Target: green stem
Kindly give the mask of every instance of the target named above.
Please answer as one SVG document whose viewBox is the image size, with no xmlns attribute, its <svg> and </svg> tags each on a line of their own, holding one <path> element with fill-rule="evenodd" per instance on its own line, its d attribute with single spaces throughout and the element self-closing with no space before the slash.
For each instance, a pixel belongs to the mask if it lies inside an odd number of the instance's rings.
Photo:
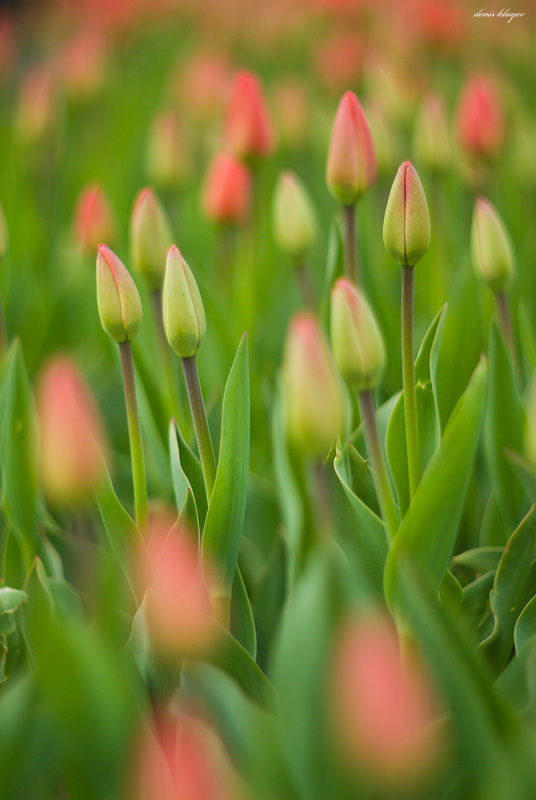
<svg viewBox="0 0 536 800">
<path fill-rule="evenodd" d="M 344 270 L 345 276 L 359 285 L 359 270 L 356 231 L 356 219 L 355 204 L 348 206 L 343 206 L 343 233 L 344 255 Z"/>
<path fill-rule="evenodd" d="M 421 478 L 421 463 L 417 411 L 415 380 L 413 326 L 413 267 L 402 266 L 402 363 L 404 407 L 407 448 L 410 498 L 414 495 Z"/>
<path fill-rule="evenodd" d="M 379 436 L 373 399 L 371 390 L 358 394 L 359 406 L 362 419 L 366 446 L 373 470 L 373 478 L 380 508 L 386 531 L 386 537 L 389 544 L 398 527 L 398 517 Z"/>
<path fill-rule="evenodd" d="M 316 309 L 316 299 L 315 292 L 310 273 L 306 265 L 300 263 L 294 269 L 304 305 L 308 310 L 313 311 Z"/>
<path fill-rule="evenodd" d="M 146 476 L 143 444 L 137 399 L 131 345 L 129 341 L 119 344 L 121 360 L 130 444 L 134 491 L 135 515 L 138 526 L 143 529 L 147 521 L 148 505 Z"/>
<path fill-rule="evenodd" d="M 511 319 L 505 294 L 501 292 L 495 295 L 499 325 L 510 356 L 513 373 L 518 385 L 521 383 L 520 374 L 520 369 L 516 353 Z"/>
<path fill-rule="evenodd" d="M 175 370 L 175 363 L 172 357 L 172 352 L 169 345 L 163 321 L 162 308 L 162 293 L 161 288 L 151 291 L 151 299 L 157 332 L 158 339 L 163 361 L 167 391 L 168 411 L 169 417 L 175 417 L 184 436 L 189 439 L 191 431 L 191 424 L 185 412 L 186 405 L 186 397 L 183 384 L 179 387 Z"/>
<path fill-rule="evenodd" d="M 217 466 L 200 384 L 195 355 L 182 359 L 183 367 L 199 450 L 208 501 L 210 501 L 216 478 Z"/>
</svg>

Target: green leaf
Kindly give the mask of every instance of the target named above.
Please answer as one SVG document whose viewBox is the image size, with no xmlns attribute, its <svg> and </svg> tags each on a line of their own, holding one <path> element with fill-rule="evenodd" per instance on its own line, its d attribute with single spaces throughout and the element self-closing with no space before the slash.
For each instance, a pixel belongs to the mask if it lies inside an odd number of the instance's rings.
<svg viewBox="0 0 536 800">
<path fill-rule="evenodd" d="M 33 399 L 20 342 L 16 339 L 11 346 L 7 358 L 2 383 L 0 402 L 3 413 L 0 435 L 0 462 L 2 466 L 2 478 L 3 500 L 8 514 L 17 530 L 24 535 L 27 548 L 32 555 L 36 545 L 36 531 L 35 518 L 37 483 L 36 467 L 37 449 L 37 425 Z"/>
<path fill-rule="evenodd" d="M 28 594 L 24 591 L 4 586 L 0 588 L 0 614 L 13 612 L 17 610 L 18 607 L 28 599 Z"/>
<path fill-rule="evenodd" d="M 521 303 L 518 312 L 518 319 L 520 352 L 523 369 L 523 373 L 527 382 L 530 378 L 536 369 L 536 339 L 533 332 L 533 328 L 531 320 L 533 315 L 528 313 L 525 305 Z"/>
<path fill-rule="evenodd" d="M 246 505 L 249 464 L 250 416 L 249 380 L 247 337 L 243 336 L 227 381 L 223 399 L 221 440 L 217 475 L 206 518 L 201 546 L 202 560 L 216 577 L 217 585 L 212 591 L 229 598 L 238 556 Z"/>
<path fill-rule="evenodd" d="M 532 504 L 536 503 L 536 467 L 522 455 L 507 449 L 506 454 L 516 474 L 524 489 L 526 496 Z"/>
<path fill-rule="evenodd" d="M 170 462 L 174 494 L 177 510 L 180 512 L 187 498 L 187 491 L 192 489 L 191 483 L 182 467 L 178 439 L 178 428 L 175 419 L 171 419 L 169 426 L 169 444 Z"/>
<path fill-rule="evenodd" d="M 346 476 L 348 488 L 374 512 L 379 518 L 380 514 L 379 504 L 376 497 L 373 479 L 373 472 L 367 461 L 360 454 L 351 441 L 348 441 L 344 447 L 338 447 L 336 459 L 340 461 L 344 460 L 344 466 L 340 465 L 341 472 Z"/>
<path fill-rule="evenodd" d="M 344 274 L 344 259 L 342 238 L 340 226 L 339 222 L 334 218 L 331 223 L 329 234 L 327 259 L 324 283 L 321 300 L 320 317 L 325 328 L 329 327 L 330 300 L 332 287 L 336 279 Z"/>
<path fill-rule="evenodd" d="M 514 631 L 514 641 L 516 652 L 519 654 L 529 641 L 536 637 L 536 596 L 534 596 L 526 605 L 519 616 L 515 624 Z"/>
<path fill-rule="evenodd" d="M 522 450 L 526 416 L 522 402 L 517 391 L 512 367 L 507 349 L 494 321 L 490 329 L 489 348 L 489 386 L 484 426 L 484 443 L 487 462 L 495 491 L 495 495 L 507 529 L 507 536 L 511 533 L 527 509 L 522 490 L 515 478 L 510 461 L 505 454 L 505 449 L 516 451 Z"/>
<path fill-rule="evenodd" d="M 230 622 L 230 630 L 232 634 L 242 645 L 246 649 L 253 659 L 256 659 L 257 645 L 257 640 L 254 620 L 250 602 L 246 587 L 239 566 L 237 565 L 233 581 Z"/>
<path fill-rule="evenodd" d="M 441 446 L 428 465 L 408 510 L 395 534 L 385 567 L 385 586 L 386 596 L 391 606 L 395 602 L 397 590 L 397 563 L 403 554 L 407 554 L 425 570 L 435 588 L 439 589 L 453 551 L 481 426 L 484 409 L 487 371 L 485 362 L 481 361 L 475 371 L 465 392 L 453 413 L 444 434 Z"/>
<path fill-rule="evenodd" d="M 479 647 L 480 652 L 489 659 L 499 673 L 505 667 L 512 650 L 514 627 L 518 616 L 534 592 L 536 573 L 536 566 L 533 562 L 536 542 L 536 510 L 534 506 L 511 536 L 505 547 L 495 575 L 494 583 L 490 598 L 490 605 L 494 618 L 494 626 L 492 632 Z"/>
<path fill-rule="evenodd" d="M 452 560 L 452 564 L 456 571 L 460 570 L 478 574 L 482 574 L 489 571 L 495 572 L 504 549 L 503 547 L 495 546 L 489 547 L 480 547 L 471 549 L 454 556 Z"/>
</svg>

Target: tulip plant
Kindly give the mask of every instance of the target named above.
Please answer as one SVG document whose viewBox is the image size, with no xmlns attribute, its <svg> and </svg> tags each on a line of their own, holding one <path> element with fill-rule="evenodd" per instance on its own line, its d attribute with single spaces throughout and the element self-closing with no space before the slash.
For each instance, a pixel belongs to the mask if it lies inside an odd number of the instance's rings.
<svg viewBox="0 0 536 800">
<path fill-rule="evenodd" d="M 533 26 L 528 16 L 507 22 L 473 17 L 461 2 L 415 4 L 410 18 L 388 3 L 222 3 L 80 2 L 0 15 L 0 758 L 0 800 L 530 800 L 536 796 L 536 256 L 535 201 Z M 404 36 L 411 42 L 411 60 L 401 57 Z"/>
</svg>

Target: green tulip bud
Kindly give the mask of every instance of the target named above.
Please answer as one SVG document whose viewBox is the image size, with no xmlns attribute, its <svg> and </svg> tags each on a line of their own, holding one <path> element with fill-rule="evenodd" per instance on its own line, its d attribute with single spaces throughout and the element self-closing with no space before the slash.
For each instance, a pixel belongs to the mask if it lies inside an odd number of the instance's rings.
<svg viewBox="0 0 536 800">
<path fill-rule="evenodd" d="M 143 278 L 149 290 L 153 291 L 161 288 L 165 269 L 167 252 L 172 242 L 172 235 L 167 217 L 153 190 L 147 187 L 139 191 L 134 203 L 131 219 L 131 247 L 133 264 L 135 268 Z"/>
<path fill-rule="evenodd" d="M 313 246 L 317 233 L 317 224 L 314 210 L 308 194 L 304 186 L 297 176 L 291 172 L 285 172 L 280 175 L 274 192 L 273 209 L 273 227 L 275 240 L 279 248 L 298 261 Z"/>
<path fill-rule="evenodd" d="M 206 330 L 206 319 L 202 299 L 195 279 L 191 271 L 176 247 L 172 246 L 168 252 L 163 291 L 163 317 L 167 338 L 172 348 L 180 358 L 188 358 L 196 355 L 203 340 Z"/>
<path fill-rule="evenodd" d="M 331 296 L 331 345 L 335 363 L 344 380 L 359 393 L 374 389 L 381 377 L 385 361 L 385 352 L 382 337 L 373 312 L 363 294 L 349 280 L 341 278 L 337 281 L 333 288 Z"/>
<path fill-rule="evenodd" d="M 2 262 L 5 256 L 8 246 L 9 241 L 9 237 L 7 225 L 2 206 L 0 204 L 0 263 Z"/>
<path fill-rule="evenodd" d="M 341 389 L 327 345 L 316 318 L 311 313 L 301 312 L 292 319 L 286 340 L 282 373 L 284 424 L 287 438 L 292 447 L 305 456 L 320 458 L 326 456 L 337 437 L 343 433 L 345 420 L 344 406 Z"/>
<path fill-rule="evenodd" d="M 503 222 L 495 208 L 489 200 L 481 197 L 476 200 L 473 217 L 471 236 L 471 257 L 474 270 L 488 285 L 493 292 L 498 294 L 503 291 L 514 270 L 514 258 L 510 238 Z"/>
<path fill-rule="evenodd" d="M 430 239 L 430 221 L 427 203 L 423 188 L 417 172 L 408 160 L 400 166 L 391 189 L 386 208 L 383 227 L 383 238 L 386 249 L 395 260 L 404 267 L 412 267 L 423 257 L 429 245 Z"/>
<path fill-rule="evenodd" d="M 100 244 L 98 248 L 97 261 L 97 298 L 100 317 L 103 328 L 117 343 L 132 341 L 138 332 L 141 324 L 143 313 L 141 302 L 137 288 L 130 274 L 119 258 L 105 244 Z"/>
</svg>

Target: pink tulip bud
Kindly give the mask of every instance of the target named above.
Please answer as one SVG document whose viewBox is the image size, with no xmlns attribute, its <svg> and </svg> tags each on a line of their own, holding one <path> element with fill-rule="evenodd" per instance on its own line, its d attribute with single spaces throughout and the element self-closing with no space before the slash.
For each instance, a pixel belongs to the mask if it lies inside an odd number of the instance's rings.
<svg viewBox="0 0 536 800">
<path fill-rule="evenodd" d="M 47 63 L 31 67 L 24 75 L 20 86 L 15 119 L 15 127 L 22 143 L 31 145 L 44 139 L 50 134 L 57 120 L 58 114 L 58 103 L 56 78 L 52 64 Z"/>
<path fill-rule="evenodd" d="M 259 80 L 252 72 L 238 72 L 235 77 L 231 89 L 231 93 L 226 115 L 224 133 L 225 142 L 235 157 L 239 159 L 248 159 L 267 156 L 272 152 L 274 145 L 272 128 Z"/>
<path fill-rule="evenodd" d="M 180 103 L 195 120 L 201 123 L 206 123 L 217 116 L 222 111 L 222 99 L 227 95 L 231 79 L 231 69 L 228 59 L 223 55 L 212 53 L 202 52 L 195 55 L 188 63 L 185 68 L 180 64 L 177 72 L 172 78 L 172 92 Z"/>
<path fill-rule="evenodd" d="M 345 30 L 331 34 L 315 48 L 314 59 L 315 71 L 320 81 L 331 89 L 338 90 L 354 83 L 359 79 L 362 67 L 364 47 L 362 42 L 354 32 Z"/>
<path fill-rule="evenodd" d="M 250 208 L 250 174 L 248 168 L 233 158 L 219 153 L 212 160 L 209 166 L 202 191 L 202 206 L 205 214 L 212 222 L 237 225 L 246 221 Z"/>
<path fill-rule="evenodd" d="M 483 156 L 491 158 L 497 155 L 502 146 L 504 134 L 504 122 L 503 111 L 495 84 L 488 77 L 481 75 L 472 75 L 465 85 L 458 106 L 456 120 L 456 127 L 458 140 L 462 148 L 471 156 Z"/>
<path fill-rule="evenodd" d="M 301 145 L 306 139 L 308 134 L 309 110 L 309 101 L 306 90 L 302 82 L 290 79 L 278 82 L 274 88 L 273 96 L 278 138 L 282 143 L 291 146 Z"/>
<path fill-rule="evenodd" d="M 138 332 L 142 322 L 143 312 L 141 302 L 137 288 L 129 272 L 119 258 L 105 244 L 100 244 L 97 253 L 97 299 L 100 318 L 103 327 L 110 337 L 120 344 L 134 339 Z"/>
<path fill-rule="evenodd" d="M 76 242 L 84 252 L 94 255 L 100 243 L 105 240 L 113 246 L 117 239 L 117 220 L 108 198 L 103 189 L 100 185 L 91 183 L 81 190 L 76 203 L 74 215 L 74 234 Z"/>
<path fill-rule="evenodd" d="M 328 188 L 335 198 L 344 206 L 355 204 L 376 179 L 376 162 L 371 133 L 361 106 L 355 94 L 349 91 L 344 94 L 337 111 L 331 135 L 328 156 L 326 176 Z"/>
<path fill-rule="evenodd" d="M 152 643 L 162 655 L 174 658 L 193 657 L 201 655 L 211 645 L 215 631 L 211 616 L 210 598 L 201 573 L 198 550 L 190 533 L 185 527 L 173 527 L 173 518 L 161 517 L 152 521 L 144 547 L 138 554 L 138 578 L 141 594 L 145 593 L 145 609 L 148 628 Z"/>
<path fill-rule="evenodd" d="M 348 624 L 339 637 L 333 664 L 332 698 L 334 705 L 334 719 L 342 744 L 350 763 L 358 761 L 360 768 L 380 782 L 412 780 L 428 768 L 439 750 L 438 730 L 432 724 L 436 715 L 429 683 L 425 679 L 422 667 L 411 657 L 402 658 L 396 631 L 389 621 L 379 614 L 370 612 Z"/>
<path fill-rule="evenodd" d="M 190 149 L 185 133 L 178 117 L 174 112 L 158 114 L 152 121 L 147 146 L 147 154 L 146 158 L 147 170 L 150 180 L 158 186 L 165 188 L 180 188 L 186 183 L 190 175 L 191 168 Z"/>
<path fill-rule="evenodd" d="M 56 503 L 76 502 L 81 500 L 97 484 L 103 473 L 105 463 L 103 454 L 106 449 L 102 423 L 95 403 L 86 384 L 75 363 L 66 357 L 59 357 L 49 363 L 41 378 L 38 394 L 38 415 L 40 435 L 40 471 L 43 486 L 48 497 Z"/>
<path fill-rule="evenodd" d="M 92 31 L 83 31 L 71 39 L 67 44 L 63 52 L 61 60 L 61 74 L 64 86 L 71 97 L 76 100 L 86 100 L 95 96 L 103 86 L 105 77 L 105 69 L 106 51 L 104 37 Z"/>
</svg>

